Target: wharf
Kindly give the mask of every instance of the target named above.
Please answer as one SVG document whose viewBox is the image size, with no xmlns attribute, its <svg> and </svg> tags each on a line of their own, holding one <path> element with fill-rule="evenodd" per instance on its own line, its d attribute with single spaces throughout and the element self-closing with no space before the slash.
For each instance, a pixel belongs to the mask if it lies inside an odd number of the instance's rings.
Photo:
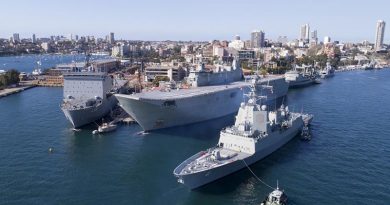
<svg viewBox="0 0 390 205">
<path fill-rule="evenodd" d="M 114 117 L 113 123 L 120 123 L 120 122 L 124 124 L 130 125 L 131 124 L 136 123 L 136 122 L 129 114 L 124 111 L 121 107 L 117 106 L 115 110 L 113 112 L 113 119 Z"/>
<path fill-rule="evenodd" d="M 3 97 L 13 94 L 18 93 L 25 90 L 29 89 L 33 87 L 35 87 L 35 85 L 26 85 L 28 86 L 23 86 L 12 88 L 8 88 L 1 90 L 0 91 L 0 98 Z"/>
</svg>

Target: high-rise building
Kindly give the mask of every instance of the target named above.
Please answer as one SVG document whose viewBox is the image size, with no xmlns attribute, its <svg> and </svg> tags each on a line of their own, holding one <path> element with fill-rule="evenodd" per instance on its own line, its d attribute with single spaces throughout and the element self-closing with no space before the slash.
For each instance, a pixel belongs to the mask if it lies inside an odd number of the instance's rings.
<svg viewBox="0 0 390 205">
<path fill-rule="evenodd" d="M 377 50 L 377 51 L 382 49 L 384 37 L 385 27 L 385 22 L 383 20 L 379 20 L 377 23 L 376 28 L 376 33 L 375 46 L 375 50 Z"/>
<path fill-rule="evenodd" d="M 311 42 L 310 40 L 311 45 L 317 45 L 318 43 L 318 41 L 317 30 L 315 30 L 311 32 Z"/>
<path fill-rule="evenodd" d="M 302 25 L 301 27 L 300 40 L 306 43 L 308 43 L 310 38 L 310 28 L 309 24 L 304 24 L 306 25 Z"/>
<path fill-rule="evenodd" d="M 32 36 L 32 43 L 36 43 L 37 42 L 36 37 L 36 35 L 34 33 Z"/>
<path fill-rule="evenodd" d="M 330 43 L 331 42 L 331 38 L 329 36 L 325 36 L 324 39 L 324 43 L 325 45 Z"/>
<path fill-rule="evenodd" d="M 265 46 L 265 33 L 262 31 L 256 31 L 256 30 L 251 33 L 251 47 L 254 48 L 261 48 Z"/>
<path fill-rule="evenodd" d="M 20 42 L 20 40 L 19 33 L 14 33 L 13 35 L 13 39 L 14 43 L 16 43 Z"/>
<path fill-rule="evenodd" d="M 112 33 L 111 31 L 109 38 L 109 42 L 110 44 L 114 44 L 115 40 L 113 31 Z"/>
</svg>

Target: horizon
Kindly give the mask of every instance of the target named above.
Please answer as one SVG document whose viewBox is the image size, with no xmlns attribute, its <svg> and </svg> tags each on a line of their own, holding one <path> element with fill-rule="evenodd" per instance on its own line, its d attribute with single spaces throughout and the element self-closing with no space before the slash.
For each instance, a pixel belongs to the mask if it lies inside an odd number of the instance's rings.
<svg viewBox="0 0 390 205">
<path fill-rule="evenodd" d="M 252 30 L 264 30 L 266 39 L 276 40 L 280 36 L 287 36 L 291 40 L 299 38 L 300 27 L 308 22 L 311 31 L 317 30 L 319 41 L 323 41 L 324 36 L 330 36 L 333 41 L 337 40 L 343 42 L 361 42 L 366 40 L 373 44 L 375 38 L 376 24 L 378 20 L 390 21 L 390 17 L 386 10 L 390 6 L 390 2 L 382 0 L 374 0 L 368 5 L 359 4 L 351 0 L 340 2 L 332 0 L 322 4 L 311 0 L 303 0 L 292 2 L 281 0 L 270 2 L 251 2 L 247 0 L 240 2 L 216 0 L 211 3 L 203 0 L 183 2 L 176 0 L 170 0 L 162 2 L 154 0 L 148 0 L 140 2 L 127 2 L 123 0 L 112 0 L 108 6 L 103 0 L 78 2 L 74 0 L 70 0 L 65 3 L 43 0 L 31 2 L 26 0 L 16 2 L 9 1 L 3 4 L 6 10 L 0 13 L 0 17 L 4 19 L 12 17 L 11 23 L 4 24 L 0 32 L 0 37 L 8 39 L 15 33 L 19 33 L 21 38 L 31 38 L 33 33 L 39 38 L 61 35 L 66 37 L 71 34 L 82 36 L 94 36 L 98 38 L 103 38 L 111 32 L 115 32 L 115 39 L 151 41 L 162 41 L 166 40 L 179 41 L 191 41 L 232 40 L 235 35 L 240 35 L 243 40 L 249 39 Z M 370 17 L 359 15 L 369 10 L 376 11 Z M 388 44 L 390 37 L 385 30 L 384 44 Z M 88 20 L 92 16 L 93 21 Z"/>
</svg>

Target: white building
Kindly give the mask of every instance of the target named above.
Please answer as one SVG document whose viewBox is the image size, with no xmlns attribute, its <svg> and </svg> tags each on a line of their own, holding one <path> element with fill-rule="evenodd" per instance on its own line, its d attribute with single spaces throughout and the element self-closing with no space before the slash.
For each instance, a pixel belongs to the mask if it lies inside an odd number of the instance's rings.
<svg viewBox="0 0 390 205">
<path fill-rule="evenodd" d="M 186 72 L 181 66 L 177 66 L 164 64 L 155 64 L 157 65 L 152 65 L 145 68 L 145 81 L 147 82 L 151 82 L 157 77 L 168 77 L 170 81 L 178 81 L 182 80 L 185 76 Z"/>
<path fill-rule="evenodd" d="M 222 58 L 224 56 L 225 52 L 224 48 L 222 46 L 218 45 L 213 45 L 213 56 L 219 56 L 217 57 Z"/>
<path fill-rule="evenodd" d="M 228 47 L 235 48 L 233 49 L 239 50 L 243 49 L 245 46 L 244 40 L 243 42 L 240 38 L 240 36 L 236 35 L 234 40 L 231 42 L 230 42 Z"/>
<path fill-rule="evenodd" d="M 306 43 L 308 43 L 310 38 L 310 28 L 309 24 L 305 24 L 301 26 L 300 36 L 300 40 Z"/>
<path fill-rule="evenodd" d="M 120 44 L 112 47 L 112 51 L 111 56 L 114 57 L 121 57 L 129 53 L 130 50 L 129 45 L 125 44 Z"/>
<path fill-rule="evenodd" d="M 325 36 L 324 39 L 324 43 L 325 45 L 331 43 L 331 38 L 329 36 Z"/>
<path fill-rule="evenodd" d="M 43 49 L 47 52 L 50 51 L 51 47 L 49 43 L 47 42 L 43 42 L 41 45 L 42 49 Z"/>
<path fill-rule="evenodd" d="M 382 49 L 384 36 L 385 28 L 385 22 L 383 20 L 379 20 L 377 23 L 376 28 L 376 35 L 375 46 L 375 50 L 377 51 Z"/>
</svg>

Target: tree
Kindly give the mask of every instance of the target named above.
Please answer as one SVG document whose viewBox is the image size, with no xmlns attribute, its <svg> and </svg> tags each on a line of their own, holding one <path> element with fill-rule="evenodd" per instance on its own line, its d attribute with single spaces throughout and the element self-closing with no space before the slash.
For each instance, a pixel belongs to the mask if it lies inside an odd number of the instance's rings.
<svg viewBox="0 0 390 205">
<path fill-rule="evenodd" d="M 16 69 L 12 69 L 8 71 L 7 71 L 5 75 L 7 76 L 9 83 L 8 81 L 8 85 L 15 84 L 17 84 L 19 81 L 19 75 L 20 75 L 19 71 L 15 70 Z"/>
<path fill-rule="evenodd" d="M 162 81 L 168 82 L 170 79 L 166 76 L 156 76 L 153 81 L 154 82 L 152 82 L 154 86 L 158 87 L 159 86 L 159 82 Z"/>
<path fill-rule="evenodd" d="M 19 74 L 20 74 L 17 70 L 13 69 L 11 69 L 4 74 L 0 75 L 0 87 L 6 87 L 13 84 L 17 84 L 19 81 Z"/>
</svg>

